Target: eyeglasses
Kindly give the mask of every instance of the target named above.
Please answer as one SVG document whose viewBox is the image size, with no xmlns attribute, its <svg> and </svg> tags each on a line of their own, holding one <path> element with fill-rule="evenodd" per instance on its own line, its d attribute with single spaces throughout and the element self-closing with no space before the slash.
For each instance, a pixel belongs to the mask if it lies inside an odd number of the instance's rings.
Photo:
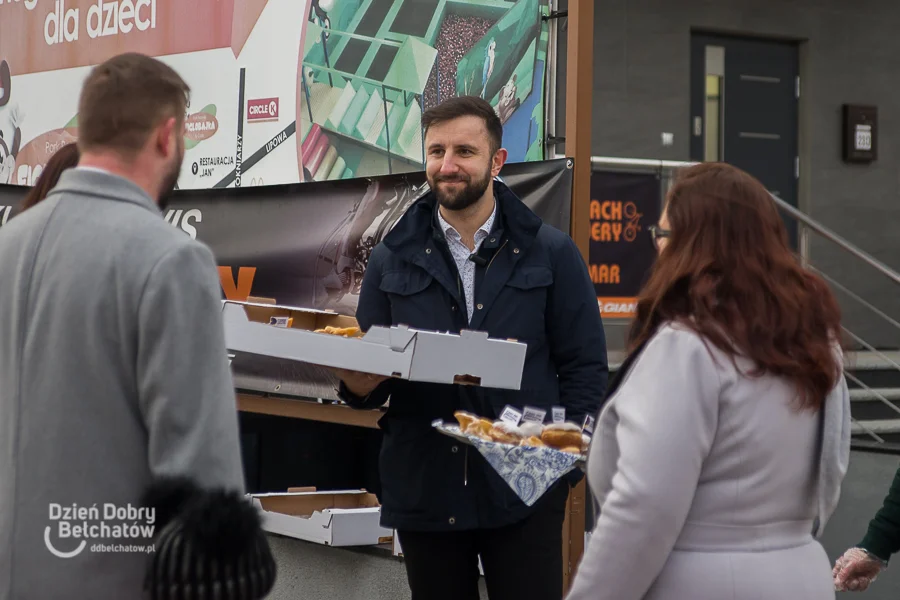
<svg viewBox="0 0 900 600">
<path fill-rule="evenodd" d="M 661 228 L 655 225 L 649 226 L 649 230 L 654 247 L 659 248 L 659 240 L 662 238 L 667 238 L 671 236 L 671 231 L 666 229 Z"/>
</svg>

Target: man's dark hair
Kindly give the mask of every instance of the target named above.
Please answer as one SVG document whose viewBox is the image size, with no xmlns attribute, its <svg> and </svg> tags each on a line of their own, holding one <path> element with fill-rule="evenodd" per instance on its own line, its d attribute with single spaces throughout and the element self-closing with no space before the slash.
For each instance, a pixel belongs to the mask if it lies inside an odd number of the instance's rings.
<svg viewBox="0 0 900 600">
<path fill-rule="evenodd" d="M 422 117 L 422 124 L 425 135 L 431 126 L 462 117 L 471 116 L 481 118 L 484 122 L 490 143 L 491 155 L 501 148 L 503 131 L 501 122 L 494 109 L 487 101 L 475 96 L 460 96 L 449 99 L 434 107 L 427 109 Z"/>
<path fill-rule="evenodd" d="M 160 61 L 138 53 L 126 53 L 114 57 L 94 68 L 84 82 L 79 103 L 78 126 L 78 146 L 81 151 L 104 150 L 117 151 L 127 157 L 134 156 L 146 143 L 152 131 L 168 118 L 175 117 L 180 125 L 184 122 L 189 101 L 190 88 L 173 69 Z"/>
</svg>

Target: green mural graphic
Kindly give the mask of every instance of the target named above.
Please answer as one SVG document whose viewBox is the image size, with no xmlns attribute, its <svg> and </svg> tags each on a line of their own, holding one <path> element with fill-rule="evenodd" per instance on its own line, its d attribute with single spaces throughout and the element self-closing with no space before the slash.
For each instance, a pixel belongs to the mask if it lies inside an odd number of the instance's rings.
<svg viewBox="0 0 900 600">
<path fill-rule="evenodd" d="M 544 88 L 549 30 L 540 17 L 550 13 L 547 0 L 365 0 L 350 1 L 312 0 L 305 38 L 301 78 L 302 96 L 298 113 L 297 134 L 301 136 L 301 151 L 305 181 L 316 181 L 422 170 L 424 161 L 424 144 L 420 123 L 423 110 L 453 96 L 467 94 L 483 97 L 493 105 L 504 126 L 504 144 L 513 162 L 543 159 Z"/>
</svg>

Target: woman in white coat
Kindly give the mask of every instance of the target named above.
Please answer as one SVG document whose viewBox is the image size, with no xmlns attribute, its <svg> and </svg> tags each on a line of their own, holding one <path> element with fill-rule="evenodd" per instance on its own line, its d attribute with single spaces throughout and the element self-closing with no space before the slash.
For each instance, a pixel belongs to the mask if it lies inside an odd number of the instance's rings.
<svg viewBox="0 0 900 600">
<path fill-rule="evenodd" d="M 849 394 L 842 373 L 839 306 L 825 282 L 799 265 L 788 244 L 785 227 L 769 194 L 757 180 L 728 164 L 708 163 L 685 169 L 671 190 L 662 220 L 651 232 L 660 254 L 641 296 L 630 336 L 631 353 L 612 385 L 598 421 L 588 461 L 588 482 L 600 508 L 596 524 L 567 599 L 571 600 L 822 600 L 835 598 L 830 562 L 817 538 L 836 505 L 849 457 Z"/>
</svg>

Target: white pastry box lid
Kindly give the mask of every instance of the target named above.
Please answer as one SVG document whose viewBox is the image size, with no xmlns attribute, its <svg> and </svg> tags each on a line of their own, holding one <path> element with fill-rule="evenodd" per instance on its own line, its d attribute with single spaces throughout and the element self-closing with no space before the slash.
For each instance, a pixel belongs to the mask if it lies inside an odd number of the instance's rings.
<svg viewBox="0 0 900 600">
<path fill-rule="evenodd" d="M 414 329 L 403 325 L 371 327 L 363 337 L 345 337 L 315 332 L 326 327 L 353 328 L 358 326 L 354 318 L 332 312 L 262 303 L 223 301 L 223 316 L 228 350 L 308 363 L 325 367 L 341 368 L 408 380 L 436 383 L 473 385 L 520 390 L 527 345 L 514 340 L 491 339 L 485 332 L 464 330 L 459 334 Z"/>
</svg>

